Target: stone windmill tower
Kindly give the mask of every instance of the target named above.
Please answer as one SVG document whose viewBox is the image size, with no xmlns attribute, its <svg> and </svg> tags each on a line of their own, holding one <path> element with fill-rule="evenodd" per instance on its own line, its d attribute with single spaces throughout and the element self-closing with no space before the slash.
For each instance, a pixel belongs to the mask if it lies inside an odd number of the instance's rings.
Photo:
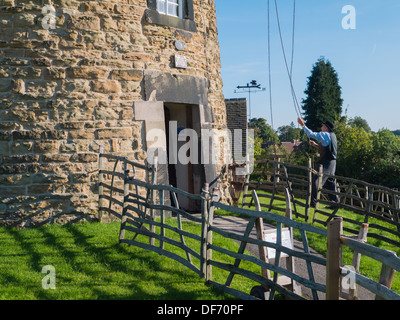
<svg viewBox="0 0 400 320">
<path fill-rule="evenodd" d="M 97 213 L 97 175 L 99 149 L 101 145 L 106 152 L 127 156 L 132 160 L 145 161 L 149 142 L 146 137 L 150 129 L 157 128 L 166 131 L 169 121 L 175 121 L 179 127 L 192 128 L 198 132 L 204 128 L 222 129 L 226 127 L 226 114 L 220 72 L 220 60 L 215 7 L 213 0 L 34 0 L 0 0 L 0 225 L 33 225 L 51 220 L 64 221 L 75 219 L 89 219 Z M 187 168 L 174 168 L 181 173 L 175 179 L 176 184 L 191 185 L 190 192 L 200 192 L 193 181 L 208 182 L 215 178 L 220 166 L 215 164 L 201 166 L 187 174 Z M 180 181 L 182 175 L 187 181 Z"/>
</svg>

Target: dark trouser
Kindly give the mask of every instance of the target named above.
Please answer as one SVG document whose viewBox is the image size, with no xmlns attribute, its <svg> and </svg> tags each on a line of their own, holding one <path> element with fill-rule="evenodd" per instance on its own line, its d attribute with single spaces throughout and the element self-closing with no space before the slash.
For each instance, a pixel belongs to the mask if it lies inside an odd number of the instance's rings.
<svg viewBox="0 0 400 320">
<path fill-rule="evenodd" d="M 326 176 L 327 175 L 335 175 L 336 167 L 336 160 L 333 160 L 329 161 L 325 161 L 322 163 L 318 163 L 323 165 L 323 172 L 322 183 L 321 187 L 323 187 L 326 183 L 326 189 L 331 190 L 329 191 L 337 192 L 336 183 L 336 179 L 331 178 Z M 318 184 L 318 176 L 314 176 L 313 180 L 312 191 L 312 205 L 315 206 L 317 200 Z M 329 194 L 329 197 L 330 201 L 335 202 L 339 202 L 338 197 L 338 196 L 333 194 Z"/>
</svg>

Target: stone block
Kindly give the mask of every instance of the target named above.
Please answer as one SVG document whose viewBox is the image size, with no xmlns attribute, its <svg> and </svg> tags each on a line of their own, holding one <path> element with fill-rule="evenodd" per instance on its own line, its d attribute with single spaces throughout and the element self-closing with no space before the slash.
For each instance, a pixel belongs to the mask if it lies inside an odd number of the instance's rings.
<svg viewBox="0 0 400 320">
<path fill-rule="evenodd" d="M 41 168 L 41 165 L 38 163 L 30 163 L 32 164 L 27 164 L 26 166 L 28 174 L 29 173 L 36 173 L 40 172 Z"/>
<path fill-rule="evenodd" d="M 34 147 L 34 152 L 37 153 L 58 153 L 59 151 L 59 141 L 56 141 L 46 140 L 44 141 L 36 141 Z"/>
<path fill-rule="evenodd" d="M 15 175 L 3 177 L 0 177 L 0 185 L 5 186 L 14 186 L 25 185 L 30 183 L 30 175 L 26 174 L 15 174 Z"/>
<path fill-rule="evenodd" d="M 107 44 L 111 45 L 115 45 L 130 44 L 130 41 L 131 37 L 129 33 L 125 32 L 107 32 L 106 35 L 106 40 Z"/>
<path fill-rule="evenodd" d="M 0 0 L 0 6 L 14 6 L 15 4 L 15 0 Z"/>
<path fill-rule="evenodd" d="M 67 28 L 71 29 L 86 30 L 100 30 L 100 21 L 99 17 L 84 15 L 86 16 L 71 16 L 67 23 Z"/>
<path fill-rule="evenodd" d="M 133 112 L 133 108 L 128 108 L 130 109 L 123 109 L 121 112 L 121 120 L 132 120 L 134 117 Z"/>
<path fill-rule="evenodd" d="M 25 92 L 25 84 L 24 80 L 20 79 L 15 79 L 17 80 L 13 80 L 12 83 L 11 90 L 16 94 L 24 94 Z"/>
<path fill-rule="evenodd" d="M 133 61 L 152 62 L 155 60 L 153 56 L 149 54 L 132 52 L 124 55 L 123 58 L 125 60 Z"/>
<path fill-rule="evenodd" d="M 49 174 L 65 174 L 69 175 L 72 172 L 82 172 L 83 170 L 83 164 L 81 163 L 67 163 L 63 162 L 65 163 L 56 163 L 58 164 L 50 163 L 46 163 L 41 165 L 42 173 Z"/>
<path fill-rule="evenodd" d="M 36 130 L 23 130 L 19 131 L 16 131 L 12 132 L 12 136 L 14 140 L 36 140 L 40 139 L 41 135 L 41 132 Z"/>
<path fill-rule="evenodd" d="M 122 138 L 131 138 L 132 136 L 132 129 L 130 128 L 114 128 L 108 129 L 98 129 L 97 132 L 98 139 L 103 139 Z"/>
<path fill-rule="evenodd" d="M 90 82 L 87 80 L 65 80 L 64 82 L 63 80 L 61 87 L 63 91 L 68 92 L 75 92 L 86 93 L 90 92 L 91 88 L 90 87 Z"/>
<path fill-rule="evenodd" d="M 117 21 L 114 20 L 110 18 L 104 18 L 102 22 L 102 30 L 107 32 L 112 31 L 118 31 L 118 28 Z"/>
<path fill-rule="evenodd" d="M 42 46 L 43 46 L 43 41 L 35 40 L 11 40 L 10 43 L 10 47 L 12 48 L 27 49 L 31 49 L 38 48 Z M 20 54 L 16 54 L 19 56 L 20 56 Z"/>
<path fill-rule="evenodd" d="M 43 66 L 50 67 L 51 65 L 51 60 L 48 58 L 42 57 L 40 58 L 33 58 L 31 61 L 32 66 Z"/>
<path fill-rule="evenodd" d="M 0 154 L 3 155 L 7 155 L 9 152 L 9 143 L 5 141 L 0 141 Z"/>
<path fill-rule="evenodd" d="M 36 24 L 35 25 L 35 20 L 37 16 L 36 14 L 26 13 L 21 13 L 23 14 L 18 14 L 14 20 L 14 25 L 15 27 L 24 28 L 34 28 Z"/>
<path fill-rule="evenodd" d="M 101 13 L 113 13 L 114 11 L 114 6 L 116 6 L 112 3 L 103 2 L 99 3 L 91 2 L 85 2 L 83 3 L 82 3 L 81 7 L 83 11 Z"/>
<path fill-rule="evenodd" d="M 25 186 L 19 187 L 9 187 L 11 186 L 4 187 L 0 186 L 0 196 L 20 196 L 25 194 Z"/>
<path fill-rule="evenodd" d="M 46 68 L 44 74 L 44 79 L 48 80 L 52 80 L 65 79 L 66 75 L 66 72 L 64 68 L 61 68 L 53 67 L 51 68 Z"/>
<path fill-rule="evenodd" d="M 67 162 L 70 160 L 71 156 L 70 154 L 45 154 L 43 155 L 42 156 L 42 161 L 46 163 L 51 163 L 56 162 L 58 163 Z"/>
<path fill-rule="evenodd" d="M 0 79 L 0 92 L 7 92 L 11 91 L 12 85 L 12 80 L 10 79 Z"/>
<path fill-rule="evenodd" d="M 4 66 L 8 65 L 9 66 L 28 66 L 29 64 L 29 60 L 24 58 L 14 57 L 8 57 L 3 59 L 2 58 L 1 64 Z"/>
<path fill-rule="evenodd" d="M 125 93 L 136 93 L 134 92 L 140 93 L 142 89 L 141 84 L 140 82 L 136 81 L 121 81 L 120 83 L 121 87 L 121 91 Z"/>
<path fill-rule="evenodd" d="M 132 5 L 128 4 L 116 4 L 115 7 L 115 11 L 117 14 L 126 15 L 137 18 L 142 17 L 144 12 L 144 8 L 142 7 Z"/>
<path fill-rule="evenodd" d="M 9 68 L 6 68 L 0 67 L 0 78 L 8 78 L 10 76 L 10 72 Z"/>
<path fill-rule="evenodd" d="M 118 93 L 121 91 L 121 87 L 119 83 L 115 81 L 92 81 L 92 85 L 93 91 L 100 93 L 108 94 L 113 93 Z"/>
<path fill-rule="evenodd" d="M 113 70 L 110 74 L 110 79 L 114 80 L 131 81 L 141 81 L 143 78 L 143 72 L 142 70 L 138 70 L 130 69 L 128 70 Z"/>
<path fill-rule="evenodd" d="M 108 69 L 99 67 L 89 66 L 79 66 L 75 67 L 71 67 L 67 69 L 67 74 L 69 78 L 84 79 L 106 79 L 108 75 Z"/>
<path fill-rule="evenodd" d="M 12 164 L 29 163 L 38 162 L 40 156 L 35 154 L 36 155 L 32 155 L 30 154 L 28 155 L 20 155 L 4 156 L 3 159 L 3 163 L 6 164 Z"/>
<path fill-rule="evenodd" d="M 66 142 L 64 141 L 60 143 L 60 152 L 65 153 L 69 153 L 84 152 L 88 150 L 88 140 L 76 140 L 72 142 Z"/>
<path fill-rule="evenodd" d="M 40 68 L 28 67 L 17 67 L 12 70 L 12 76 L 15 78 L 22 78 L 26 79 L 39 78 L 41 77 L 42 71 Z"/>
<path fill-rule="evenodd" d="M 94 130 L 89 130 L 85 129 L 87 130 L 73 130 L 69 131 L 69 138 L 72 139 L 94 139 L 95 137 Z"/>
<path fill-rule="evenodd" d="M 28 186 L 28 194 L 31 195 L 37 195 L 48 194 L 53 192 L 53 184 L 41 184 L 39 185 L 32 185 Z"/>
<path fill-rule="evenodd" d="M 83 122 L 62 122 L 64 123 L 60 123 L 60 128 L 65 129 L 83 129 L 85 127 L 85 123 Z"/>
<path fill-rule="evenodd" d="M 93 153 L 80 153 L 72 155 L 71 160 L 73 162 L 85 163 L 94 162 L 98 162 L 98 155 Z"/>
<path fill-rule="evenodd" d="M 46 99 L 50 98 L 54 96 L 57 85 L 57 82 L 51 81 L 37 81 L 33 82 L 27 82 L 25 85 L 25 94 L 27 97 L 36 98 Z"/>
<path fill-rule="evenodd" d="M 42 184 L 61 183 L 68 183 L 69 180 L 67 175 L 65 174 L 50 174 L 39 173 L 32 175 L 32 184 Z"/>
<path fill-rule="evenodd" d="M 98 120 L 119 120 L 120 116 L 119 117 L 119 112 L 116 108 L 106 107 L 99 107 L 101 108 L 96 108 L 95 113 L 95 119 Z"/>
<path fill-rule="evenodd" d="M 93 111 L 92 109 L 88 109 L 76 107 L 72 108 L 71 108 L 56 110 L 56 114 L 58 114 L 54 117 L 58 117 L 58 121 L 63 122 L 85 121 L 93 120 Z"/>
<path fill-rule="evenodd" d="M 46 130 L 48 131 L 44 131 L 42 135 L 43 137 L 43 139 L 56 140 L 63 140 L 67 139 L 68 134 L 66 131 L 62 130 Z"/>
<path fill-rule="evenodd" d="M 133 139 L 121 139 L 119 142 L 119 150 L 121 151 L 125 151 L 129 152 L 130 151 L 134 151 L 139 149 L 139 143 L 137 140 Z"/>
<path fill-rule="evenodd" d="M 18 165 L 0 165 L 0 174 L 14 174 L 25 173 L 27 172 L 27 168 L 25 165 L 21 164 L 16 164 Z"/>
<path fill-rule="evenodd" d="M 19 141 L 13 143 L 11 147 L 11 152 L 14 154 L 22 154 L 29 153 L 33 151 L 33 142 L 23 142 L 25 141 L 17 142 Z"/>
<path fill-rule="evenodd" d="M 26 108 L 20 107 L 19 107 L 10 111 L 6 111 L 6 112 L 3 119 L 12 120 L 19 122 L 43 122 L 47 121 L 48 115 L 46 110 L 30 110 Z"/>
</svg>

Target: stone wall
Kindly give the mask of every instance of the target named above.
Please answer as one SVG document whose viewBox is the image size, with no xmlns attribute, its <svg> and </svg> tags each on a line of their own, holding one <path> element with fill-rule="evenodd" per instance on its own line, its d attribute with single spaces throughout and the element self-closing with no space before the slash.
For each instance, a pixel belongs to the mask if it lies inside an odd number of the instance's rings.
<svg viewBox="0 0 400 320">
<path fill-rule="evenodd" d="M 62 0 L 0 0 L 0 225 L 32 226 L 50 221 L 61 222 L 94 218 L 97 213 L 97 201 L 98 155 L 100 146 L 104 147 L 105 152 L 127 156 L 132 160 L 145 161 L 146 149 L 143 122 L 135 120 L 134 101 L 145 101 L 144 74 L 153 70 L 170 74 L 185 75 L 208 80 L 208 106 L 213 114 L 215 128 L 224 128 L 226 124 L 226 114 L 220 72 L 220 60 L 215 8 L 213 0 L 193 0 L 193 19 L 196 28 L 188 30 L 153 23 L 146 12 L 151 12 L 147 0 L 118 0 L 96 1 Z M 56 29 L 45 30 L 42 23 L 48 16 L 41 11 L 45 5 L 52 5 L 56 10 Z M 173 59 L 176 54 L 183 55 L 187 58 L 187 68 L 176 68 Z M 179 52 L 175 46 L 177 40 L 184 42 L 184 49 Z"/>
</svg>

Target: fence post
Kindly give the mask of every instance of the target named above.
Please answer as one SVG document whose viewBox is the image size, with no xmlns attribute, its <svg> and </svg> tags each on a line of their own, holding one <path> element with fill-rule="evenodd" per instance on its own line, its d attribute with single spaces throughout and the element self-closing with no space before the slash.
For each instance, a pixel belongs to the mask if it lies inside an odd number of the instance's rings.
<svg viewBox="0 0 400 320">
<path fill-rule="evenodd" d="M 367 239 L 368 230 L 369 228 L 369 224 L 363 223 L 359 232 L 357 239 L 358 240 L 365 243 Z M 354 267 L 356 272 L 359 273 L 360 264 L 361 254 L 357 252 L 354 252 L 352 264 Z"/>
<path fill-rule="evenodd" d="M 391 289 L 395 273 L 396 270 L 384 264 L 383 263 L 379 280 L 379 283 L 385 286 L 390 289 Z M 377 295 L 375 299 L 376 300 L 383 300 L 383 298 Z M 391 251 L 392 253 L 396 254 L 395 252 Z"/>
<path fill-rule="evenodd" d="M 257 239 L 264 241 L 264 225 L 263 218 L 259 217 L 261 218 L 257 218 L 256 223 L 256 227 Z M 261 260 L 268 263 L 267 252 L 267 251 L 266 247 L 262 245 L 258 245 L 259 255 Z M 261 207 L 256 190 L 252 190 L 252 198 L 254 199 L 255 205 L 255 210 L 259 212 L 263 211 L 262 210 Z M 268 269 L 262 268 L 261 267 L 262 276 L 271 280 L 272 280 L 272 278 Z"/>
<path fill-rule="evenodd" d="M 246 159 L 246 175 L 244 185 L 243 195 L 242 200 L 242 208 L 244 207 L 246 199 L 246 196 L 248 191 L 250 178 L 250 170 L 249 165 L 250 167 L 250 161 L 249 154 L 247 154 Z"/>
<path fill-rule="evenodd" d="M 202 220 L 201 237 L 201 252 L 200 271 L 203 275 L 208 281 L 207 276 L 207 235 L 208 227 L 207 229 L 208 219 L 208 213 L 209 191 L 209 184 L 205 182 L 202 192 L 201 216 Z"/>
<path fill-rule="evenodd" d="M 124 161 L 123 169 L 124 173 L 124 186 L 123 205 L 123 209 L 121 217 L 121 222 L 120 235 L 119 237 L 120 241 L 125 238 L 125 228 L 127 219 L 126 212 L 127 214 L 127 209 L 129 202 L 127 201 L 129 197 L 129 185 L 127 182 L 129 176 L 127 172 L 127 163 L 128 162 Z"/>
<path fill-rule="evenodd" d="M 369 226 L 368 224 L 363 223 L 357 237 L 357 240 L 365 243 L 367 239 L 368 230 Z M 352 265 L 357 273 L 359 273 L 361 255 L 358 251 L 354 251 L 352 263 Z M 349 291 L 349 300 L 353 300 L 356 299 L 357 295 L 357 286 L 354 286 L 354 288 L 350 288 Z"/>
<path fill-rule="evenodd" d="M 313 224 L 316 219 L 317 215 L 318 205 L 321 195 L 322 184 L 323 174 L 323 166 L 321 165 L 319 166 L 318 179 L 317 186 L 312 186 L 313 188 L 316 187 L 317 189 L 317 193 L 315 207 L 314 211 Z"/>
<path fill-rule="evenodd" d="M 369 218 L 369 214 L 370 212 L 373 208 L 373 203 L 372 205 L 373 199 L 374 187 L 369 188 L 367 185 L 366 194 L 366 204 L 365 211 L 364 216 L 365 214 L 364 223 L 368 223 Z"/>
<path fill-rule="evenodd" d="M 213 232 L 211 228 L 213 226 L 214 214 L 214 206 L 209 205 L 208 208 L 207 230 L 207 240 L 206 265 L 206 281 L 211 281 L 212 279 L 212 266 L 210 263 L 213 254 L 211 246 L 213 242 Z M 214 201 L 218 201 L 219 199 L 219 190 L 218 188 L 214 188 L 211 196 L 211 200 Z"/>
<path fill-rule="evenodd" d="M 313 182 L 312 169 L 312 160 L 310 157 L 308 160 L 308 179 L 307 192 L 306 205 L 305 212 L 306 220 L 308 220 L 308 218 L 310 215 L 310 211 L 312 196 L 312 187 Z"/>
<path fill-rule="evenodd" d="M 158 170 L 157 172 L 158 164 L 158 158 L 156 155 L 153 159 L 152 172 L 152 176 L 151 185 L 153 186 L 157 184 L 157 176 Z M 156 190 L 152 188 L 150 195 L 151 198 L 150 203 L 151 205 L 155 205 L 156 201 Z M 154 209 L 150 209 L 150 214 L 151 218 L 150 219 L 155 222 L 156 214 Z M 156 228 L 154 224 L 149 225 L 151 233 L 155 233 Z M 155 238 L 151 237 L 150 236 L 149 241 L 150 245 L 154 246 L 155 244 Z"/>
<path fill-rule="evenodd" d="M 161 233 L 160 248 L 163 249 L 164 249 L 164 240 L 163 240 L 165 236 L 165 230 L 164 226 L 165 222 L 165 218 L 163 206 L 164 206 L 164 190 L 159 190 L 159 202 L 161 207 L 160 211 L 161 229 Z"/>
<path fill-rule="evenodd" d="M 100 146 L 99 153 L 99 167 L 98 186 L 99 193 L 98 208 L 99 206 L 98 213 L 98 219 L 101 224 L 102 220 L 102 216 L 103 214 L 102 209 L 104 201 L 103 202 L 104 189 L 103 185 L 104 179 L 104 175 L 101 170 L 104 170 L 104 157 L 101 156 L 104 152 L 104 150 L 103 146 Z"/>
<path fill-rule="evenodd" d="M 342 252 L 342 247 L 340 238 L 342 233 L 343 223 L 343 217 L 335 217 L 334 220 L 328 223 L 327 236 L 327 250 L 326 273 L 326 300 L 339 300 L 340 296 L 341 288 L 340 284 L 341 278 Z"/>
</svg>

